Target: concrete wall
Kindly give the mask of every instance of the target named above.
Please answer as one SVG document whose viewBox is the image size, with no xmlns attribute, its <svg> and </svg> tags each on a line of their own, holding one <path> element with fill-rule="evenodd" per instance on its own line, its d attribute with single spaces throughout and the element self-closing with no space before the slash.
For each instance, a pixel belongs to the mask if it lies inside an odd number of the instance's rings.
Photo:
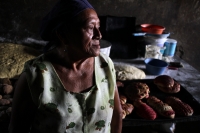
<svg viewBox="0 0 200 133">
<path fill-rule="evenodd" d="M 88 0 L 94 7 L 99 15 L 125 16 L 132 17 L 136 17 L 136 24 L 147 23 L 157 24 L 165 26 L 167 31 L 171 33 L 170 37 L 175 39 L 178 41 L 176 55 L 182 58 L 194 67 L 200 71 L 200 63 L 199 59 L 200 55 L 200 39 L 199 35 L 200 31 L 200 0 Z M 48 11 L 54 4 L 57 0 L 1 0 L 0 5 L 0 42 L 27 43 L 42 43 L 38 34 L 39 23 L 41 19 Z"/>
</svg>

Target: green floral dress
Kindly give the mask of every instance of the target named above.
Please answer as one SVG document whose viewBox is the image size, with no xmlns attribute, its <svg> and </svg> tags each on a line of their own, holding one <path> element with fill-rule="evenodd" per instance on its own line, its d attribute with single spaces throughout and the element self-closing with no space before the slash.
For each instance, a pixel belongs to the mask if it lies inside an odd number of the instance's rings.
<svg viewBox="0 0 200 133">
<path fill-rule="evenodd" d="M 70 92 L 65 90 L 63 85 L 51 63 L 45 60 L 44 55 L 38 57 L 25 63 L 24 72 L 26 72 L 27 78 L 33 101 L 37 106 L 38 108 L 34 123 L 33 124 L 30 133 L 110 133 L 110 126 L 113 112 L 114 104 L 114 95 L 116 80 L 114 67 L 113 63 L 110 58 L 104 55 L 100 54 L 101 55 L 95 58 L 95 85 L 88 92 L 80 93 L 76 93 Z"/>
</svg>

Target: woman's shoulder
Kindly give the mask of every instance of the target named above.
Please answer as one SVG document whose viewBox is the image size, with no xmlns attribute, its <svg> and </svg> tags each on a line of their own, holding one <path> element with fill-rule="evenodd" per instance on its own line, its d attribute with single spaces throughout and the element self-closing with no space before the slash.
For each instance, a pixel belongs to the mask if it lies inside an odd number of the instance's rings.
<svg viewBox="0 0 200 133">
<path fill-rule="evenodd" d="M 106 68 L 107 66 L 112 69 L 114 69 L 114 64 L 111 58 L 104 54 L 100 53 L 100 55 L 96 57 L 96 65 L 100 65 L 101 68 Z"/>
<path fill-rule="evenodd" d="M 101 54 L 97 57 L 101 59 L 99 60 L 109 63 L 113 63 L 113 62 L 110 57 L 104 54 L 100 53 Z"/>
<path fill-rule="evenodd" d="M 44 54 L 42 54 L 32 59 L 25 62 L 25 64 L 29 65 L 33 65 L 38 62 L 44 62 L 45 58 L 44 60 Z"/>
<path fill-rule="evenodd" d="M 45 58 L 43 54 L 41 55 L 26 62 L 25 62 L 24 66 L 24 70 L 22 71 L 32 70 L 38 68 L 44 68 L 45 67 L 46 68 Z"/>
</svg>

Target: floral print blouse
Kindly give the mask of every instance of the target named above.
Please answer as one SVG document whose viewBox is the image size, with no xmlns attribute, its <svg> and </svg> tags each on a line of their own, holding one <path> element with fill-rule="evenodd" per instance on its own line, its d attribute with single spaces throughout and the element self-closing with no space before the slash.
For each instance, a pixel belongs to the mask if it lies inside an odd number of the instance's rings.
<svg viewBox="0 0 200 133">
<path fill-rule="evenodd" d="M 26 72 L 28 82 L 33 101 L 37 105 L 38 109 L 36 115 L 35 120 L 32 126 L 30 133 L 110 133 L 111 126 L 111 121 L 113 112 L 114 104 L 114 94 L 116 82 L 115 72 L 113 63 L 110 58 L 102 54 L 99 55 L 101 56 L 95 57 L 95 85 L 88 92 L 78 93 L 70 92 L 65 89 L 55 70 L 50 62 L 46 61 L 44 54 L 38 57 L 25 63 L 24 72 Z"/>
</svg>

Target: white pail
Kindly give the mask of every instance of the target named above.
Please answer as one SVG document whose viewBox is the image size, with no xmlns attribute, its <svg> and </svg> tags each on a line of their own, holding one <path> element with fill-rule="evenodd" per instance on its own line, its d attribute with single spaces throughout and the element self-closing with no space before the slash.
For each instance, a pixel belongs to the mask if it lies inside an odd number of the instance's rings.
<svg viewBox="0 0 200 133">
<path fill-rule="evenodd" d="M 100 47 L 100 52 L 108 56 L 110 55 L 111 43 L 105 40 L 100 40 L 100 44 L 101 48 Z"/>
</svg>

